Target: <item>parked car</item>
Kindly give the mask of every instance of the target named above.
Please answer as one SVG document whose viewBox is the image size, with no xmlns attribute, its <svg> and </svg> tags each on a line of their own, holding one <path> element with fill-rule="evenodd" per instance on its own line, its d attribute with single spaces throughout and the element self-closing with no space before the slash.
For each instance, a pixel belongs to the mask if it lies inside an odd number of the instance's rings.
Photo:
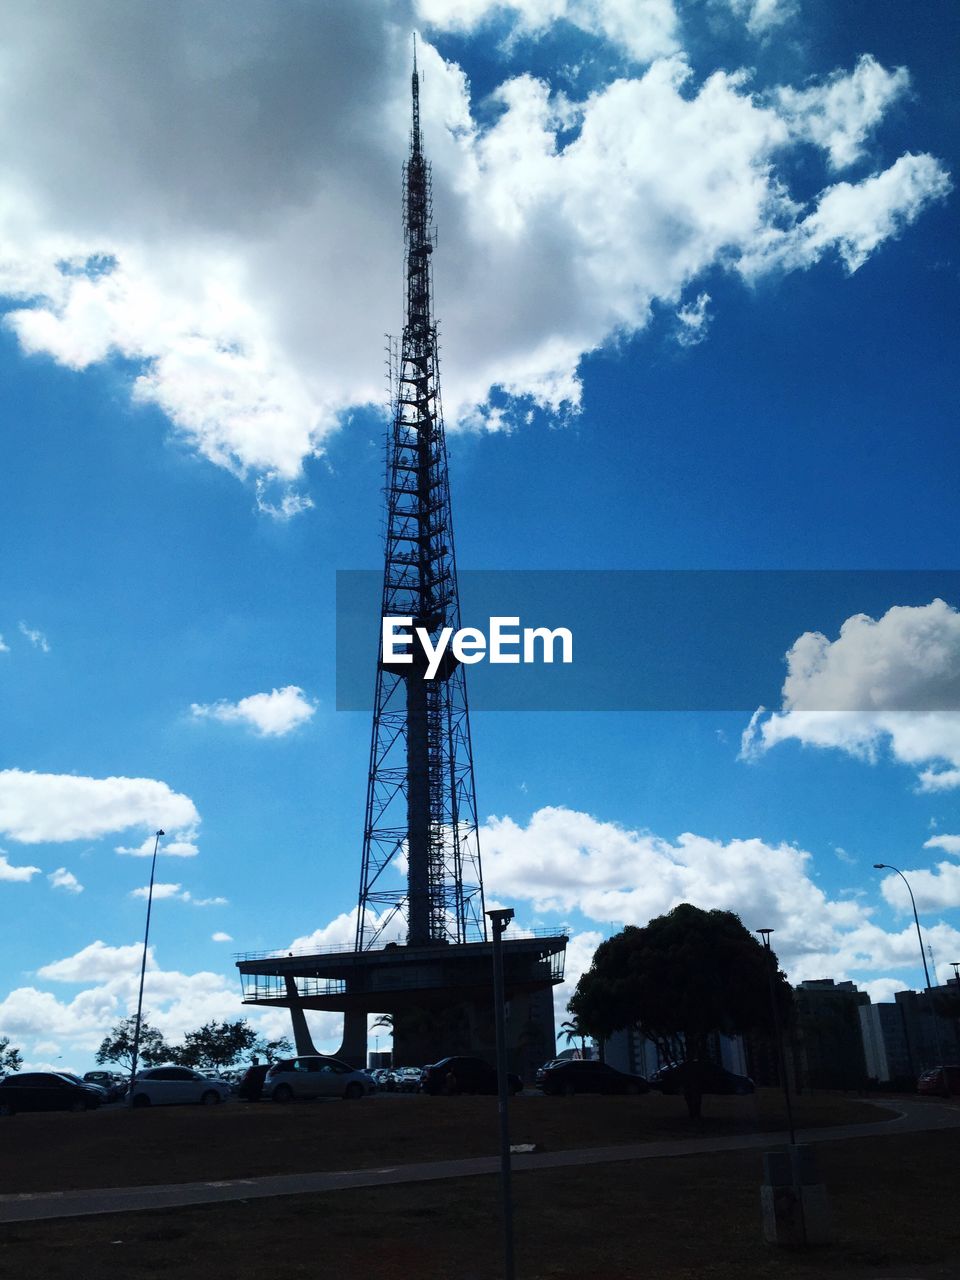
<svg viewBox="0 0 960 1280">
<path fill-rule="evenodd" d="M 537 1070 L 536 1085 L 544 1094 L 571 1096 L 578 1093 L 622 1094 L 636 1095 L 649 1092 L 650 1084 L 642 1076 L 625 1073 L 597 1060 L 553 1060 Z"/>
<path fill-rule="evenodd" d="M 754 1081 L 748 1077 L 736 1074 L 710 1061 L 698 1064 L 701 1091 L 706 1094 L 745 1095 L 755 1093 Z M 672 1064 L 661 1068 L 649 1077 L 649 1082 L 652 1087 L 666 1094 L 677 1094 L 683 1092 L 685 1065 Z"/>
<path fill-rule="evenodd" d="M 131 1101 L 134 1108 L 153 1105 L 194 1104 L 215 1105 L 224 1101 L 230 1095 L 230 1086 L 224 1081 L 210 1078 L 196 1070 L 180 1066 L 168 1065 L 149 1068 L 137 1073 L 133 1083 Z"/>
<path fill-rule="evenodd" d="M 237 1090 L 239 1096 L 249 1101 L 259 1101 L 262 1096 L 264 1083 L 269 1069 L 269 1064 L 264 1063 L 252 1064 L 247 1068 L 239 1082 Z"/>
<path fill-rule="evenodd" d="M 105 1098 L 104 1092 L 96 1087 L 59 1073 L 45 1072 L 29 1072 L 6 1076 L 0 1083 L 0 1115 L 10 1115 L 23 1111 L 41 1111 L 60 1110 L 83 1111 L 97 1108 Z"/>
<path fill-rule="evenodd" d="M 496 1094 L 498 1090 L 498 1078 L 496 1069 L 480 1058 L 465 1056 L 451 1056 L 422 1068 L 420 1080 L 421 1091 L 434 1096 L 444 1094 Z M 516 1094 L 522 1091 L 523 1083 L 520 1077 L 508 1072 L 507 1085 L 508 1094 Z"/>
<path fill-rule="evenodd" d="M 303 1055 L 297 1058 L 280 1060 L 269 1068 L 264 1083 L 263 1091 L 265 1096 L 283 1104 L 297 1098 L 339 1097 L 349 1099 L 358 1099 L 375 1092 L 375 1085 L 369 1074 L 337 1059 L 321 1055 Z"/>
<path fill-rule="evenodd" d="M 395 1088 L 397 1092 L 414 1093 L 419 1092 L 421 1083 L 422 1068 L 413 1066 L 408 1066 L 397 1069 L 394 1073 L 395 1081 Z"/>
<path fill-rule="evenodd" d="M 960 1094 L 960 1065 L 944 1065 L 932 1068 L 922 1073 L 918 1079 L 917 1088 L 918 1093 L 926 1095 L 946 1096 Z"/>
<path fill-rule="evenodd" d="M 117 1101 L 126 1095 L 129 1082 L 127 1078 L 111 1072 L 97 1070 L 83 1074 L 83 1082 L 96 1085 L 104 1089 L 107 1094 L 107 1101 Z"/>
</svg>

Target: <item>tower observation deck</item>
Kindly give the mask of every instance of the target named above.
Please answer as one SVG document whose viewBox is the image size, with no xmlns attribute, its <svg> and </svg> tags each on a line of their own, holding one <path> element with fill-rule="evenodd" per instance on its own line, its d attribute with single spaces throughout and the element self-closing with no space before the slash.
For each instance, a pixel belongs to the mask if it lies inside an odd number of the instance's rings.
<svg viewBox="0 0 960 1280">
<path fill-rule="evenodd" d="M 237 959 L 247 1003 L 290 1008 L 298 1052 L 314 1052 L 304 1013 L 308 1009 L 344 1011 L 344 1037 L 339 1056 L 365 1066 L 367 1013 L 391 1014 L 395 1064 L 422 1064 L 452 1053 L 493 1054 L 492 945 L 487 939 L 465 671 L 451 655 L 431 680 L 422 646 L 414 640 L 409 664 L 378 661 L 354 948 L 295 955 L 287 952 L 244 954 Z M 409 618 L 435 640 L 442 629 L 461 626 L 445 436 L 442 413 L 431 267 L 434 248 L 431 168 L 424 155 L 420 124 L 420 80 L 415 57 L 411 84 L 412 116 L 409 157 L 404 168 L 405 317 L 393 379 L 393 416 L 387 444 L 386 525 L 382 617 Z M 566 936 L 546 933 L 503 940 L 512 1069 L 529 1072 L 555 1052 L 552 987 L 562 980 Z"/>
</svg>

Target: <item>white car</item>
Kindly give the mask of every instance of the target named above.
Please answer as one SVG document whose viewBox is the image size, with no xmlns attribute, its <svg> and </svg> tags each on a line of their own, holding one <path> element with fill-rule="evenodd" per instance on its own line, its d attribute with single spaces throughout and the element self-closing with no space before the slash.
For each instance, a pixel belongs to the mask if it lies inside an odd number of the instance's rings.
<svg viewBox="0 0 960 1280">
<path fill-rule="evenodd" d="M 263 1085 L 263 1097 L 279 1102 L 289 1102 L 296 1098 L 336 1097 L 350 1099 L 357 1099 L 374 1092 L 377 1086 L 366 1071 L 358 1070 L 337 1059 L 319 1055 L 303 1055 L 297 1058 L 280 1060 L 269 1069 Z"/>
<path fill-rule="evenodd" d="M 211 1079 L 200 1072 L 186 1067 L 169 1065 L 150 1068 L 138 1073 L 134 1081 L 131 1100 L 133 1106 L 162 1105 L 196 1103 L 207 1105 L 217 1105 L 230 1095 L 230 1086 L 224 1081 Z"/>
</svg>

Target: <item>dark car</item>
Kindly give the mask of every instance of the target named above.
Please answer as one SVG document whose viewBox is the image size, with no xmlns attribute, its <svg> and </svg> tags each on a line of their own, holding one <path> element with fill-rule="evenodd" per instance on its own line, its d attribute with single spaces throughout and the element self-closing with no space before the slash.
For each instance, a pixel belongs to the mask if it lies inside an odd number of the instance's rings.
<svg viewBox="0 0 960 1280">
<path fill-rule="evenodd" d="M 465 1056 L 451 1056 L 423 1068 L 420 1079 L 420 1090 L 430 1095 L 453 1094 L 496 1094 L 498 1090 L 498 1078 L 496 1069 L 480 1058 Z M 508 1072 L 507 1083 L 508 1094 L 516 1094 L 522 1091 L 523 1083 L 519 1076 Z"/>
<path fill-rule="evenodd" d="M 536 1078 L 537 1087 L 545 1094 L 571 1096 L 578 1093 L 623 1094 L 636 1095 L 649 1092 L 650 1086 L 647 1080 L 641 1076 L 625 1073 L 597 1060 L 571 1060 L 550 1061 L 538 1070 Z"/>
<path fill-rule="evenodd" d="M 945 1065 L 932 1068 L 922 1073 L 918 1080 L 917 1087 L 918 1093 L 925 1095 L 944 1096 L 960 1094 L 960 1066 L 954 1065 Z"/>
<path fill-rule="evenodd" d="M 11 1115 L 17 1112 L 61 1110 L 83 1111 L 97 1108 L 105 1097 L 103 1090 L 57 1073 L 45 1072 L 30 1072 L 6 1076 L 0 1083 L 0 1115 Z"/>
<path fill-rule="evenodd" d="M 265 1063 L 249 1065 L 239 1082 L 237 1090 L 239 1097 L 249 1101 L 259 1101 L 262 1095 L 264 1083 L 269 1070 L 269 1064 Z"/>
<path fill-rule="evenodd" d="M 745 1095 L 754 1093 L 755 1089 L 754 1082 L 748 1077 L 736 1074 L 712 1062 L 703 1062 L 698 1064 L 678 1065 L 669 1065 L 661 1068 L 649 1077 L 649 1082 L 652 1087 L 666 1094 L 680 1094 L 684 1088 L 684 1074 L 687 1069 L 696 1070 L 701 1092 L 707 1094 L 730 1095 Z"/>
<path fill-rule="evenodd" d="M 107 1101 L 117 1101 L 126 1095 L 129 1083 L 127 1079 L 115 1073 L 98 1070 L 84 1073 L 83 1079 L 84 1083 L 95 1085 L 105 1090 L 107 1095 Z"/>
</svg>

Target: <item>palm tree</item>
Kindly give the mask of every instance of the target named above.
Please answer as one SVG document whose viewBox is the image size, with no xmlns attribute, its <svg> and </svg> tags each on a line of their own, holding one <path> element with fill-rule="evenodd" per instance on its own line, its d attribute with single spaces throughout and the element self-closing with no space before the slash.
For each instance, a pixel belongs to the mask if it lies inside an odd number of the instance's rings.
<svg viewBox="0 0 960 1280">
<path fill-rule="evenodd" d="M 561 1024 L 560 1031 L 565 1037 L 568 1045 L 572 1044 L 579 1040 L 580 1046 L 581 1057 L 586 1059 L 586 1033 L 579 1025 L 576 1019 L 571 1019 Z"/>
</svg>

